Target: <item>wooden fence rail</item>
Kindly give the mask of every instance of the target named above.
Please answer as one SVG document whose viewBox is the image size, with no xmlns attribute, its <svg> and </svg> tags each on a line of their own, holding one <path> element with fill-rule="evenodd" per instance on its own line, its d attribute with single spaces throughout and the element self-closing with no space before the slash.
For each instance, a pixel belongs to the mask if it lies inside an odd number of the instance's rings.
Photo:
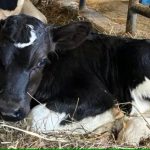
<svg viewBox="0 0 150 150">
<path fill-rule="evenodd" d="M 126 28 L 126 32 L 128 32 L 132 34 L 135 34 L 136 32 L 136 26 L 137 14 L 143 15 L 144 16 L 150 18 L 150 8 L 139 3 L 139 0 L 129 0 L 128 12 L 127 19 Z"/>
<path fill-rule="evenodd" d="M 86 0 L 80 0 L 79 3 L 79 10 L 83 10 L 85 8 L 86 4 Z"/>
</svg>

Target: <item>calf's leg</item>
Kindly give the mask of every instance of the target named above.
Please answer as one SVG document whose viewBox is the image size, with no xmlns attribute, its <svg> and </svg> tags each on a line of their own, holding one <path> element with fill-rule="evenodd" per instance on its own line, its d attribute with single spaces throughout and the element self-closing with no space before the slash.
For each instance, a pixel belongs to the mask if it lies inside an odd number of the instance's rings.
<svg viewBox="0 0 150 150">
<path fill-rule="evenodd" d="M 146 139 L 146 138 L 150 137 L 150 130 L 149 126 L 150 122 L 150 117 L 149 119 L 150 115 L 148 114 L 143 114 L 143 115 L 145 119 L 145 120 L 140 116 L 130 117 L 126 117 L 124 121 L 124 126 L 118 136 L 118 143 L 121 144 L 125 144 L 123 143 L 130 145 L 139 146 L 139 144 L 142 139 Z"/>
<path fill-rule="evenodd" d="M 101 133 L 105 132 L 106 128 L 108 131 L 111 127 L 116 117 L 116 114 L 114 113 L 113 106 L 113 98 L 107 93 L 101 91 L 100 93 L 94 93 L 92 94 L 90 99 L 88 94 L 83 98 L 75 100 L 75 99 L 68 97 L 61 98 L 59 97 L 47 100 L 49 101 L 46 108 L 44 105 L 38 105 L 32 109 L 31 113 L 29 115 L 30 124 L 32 131 L 38 132 L 42 132 L 47 133 L 53 131 L 63 131 L 67 132 L 83 134 L 95 131 Z M 112 106 L 106 106 L 107 101 L 111 105 Z M 83 93 L 82 89 L 80 92 Z M 97 101 L 94 100 L 97 98 Z M 96 129 L 101 128 L 98 130 Z"/>
</svg>

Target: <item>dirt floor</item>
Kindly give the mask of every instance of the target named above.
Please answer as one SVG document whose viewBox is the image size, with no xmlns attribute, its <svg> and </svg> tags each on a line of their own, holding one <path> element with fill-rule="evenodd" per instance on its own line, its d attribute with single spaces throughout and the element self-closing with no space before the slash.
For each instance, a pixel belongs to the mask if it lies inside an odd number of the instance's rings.
<svg viewBox="0 0 150 150">
<path fill-rule="evenodd" d="M 74 148 L 97 148 L 101 147 L 105 148 L 112 147 L 132 147 L 134 146 L 123 145 L 125 144 L 119 145 L 117 145 L 116 141 L 113 134 L 109 132 L 105 132 L 105 133 L 100 135 L 98 134 L 76 135 L 68 135 L 64 133 L 51 133 L 47 135 L 39 135 L 28 131 L 29 127 L 27 125 L 25 119 L 24 121 L 16 123 L 0 122 L 0 148 L 56 148 L 67 148 L 65 147 Z M 64 8 L 60 8 L 60 6 L 56 4 L 51 0 L 48 6 L 44 3 L 41 5 L 36 6 L 45 14 L 48 19 L 48 22 L 52 24 L 65 24 L 75 20 L 83 20 L 84 18 L 80 16 L 76 13 L 69 11 L 68 10 Z M 94 0 L 89 0 L 87 5 L 89 5 L 98 11 L 99 11 L 105 15 L 109 18 L 121 24 L 125 24 L 126 21 L 127 3 L 126 1 L 122 2 L 118 1 L 119 2 L 112 3 L 111 1 L 103 3 L 99 3 L 99 0 L 95 0 L 97 1 L 97 3 L 93 3 Z M 138 21 L 139 37 L 146 37 L 150 38 L 150 19 L 145 18 L 139 16 Z M 150 147 L 150 139 L 145 140 L 141 141 L 140 146 L 141 147 Z"/>
<path fill-rule="evenodd" d="M 113 21 L 123 25 L 126 25 L 126 21 L 128 8 L 128 0 L 109 0 L 111 1 L 105 0 L 87 0 L 88 7 L 90 7 L 101 13 Z M 150 38 L 150 19 L 140 15 L 138 15 L 137 22 L 137 36 L 142 37 Z"/>
</svg>

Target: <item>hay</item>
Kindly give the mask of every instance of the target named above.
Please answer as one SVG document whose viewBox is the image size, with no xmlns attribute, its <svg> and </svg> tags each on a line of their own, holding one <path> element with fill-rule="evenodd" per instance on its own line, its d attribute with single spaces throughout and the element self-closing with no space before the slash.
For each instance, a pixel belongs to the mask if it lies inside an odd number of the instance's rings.
<svg viewBox="0 0 150 150">
<path fill-rule="evenodd" d="M 46 18 L 47 16 L 48 22 L 49 24 L 53 24 L 62 25 L 66 24 L 72 21 L 82 20 L 83 18 L 79 16 L 76 12 L 73 12 L 65 8 L 61 7 L 60 6 L 60 5 L 52 1 L 48 3 L 50 4 L 45 6 L 45 4 L 37 6 L 38 9 L 45 14 Z"/>
<path fill-rule="evenodd" d="M 69 147 L 76 148 L 80 147 L 85 148 L 106 147 L 111 147 L 114 142 L 111 134 L 107 132 L 100 135 L 98 134 L 93 134 L 93 133 L 85 135 L 80 135 L 68 134 L 61 132 L 53 132 L 48 134 L 44 134 L 42 135 L 28 131 L 28 127 L 25 120 L 24 121 L 16 123 L 8 123 L 4 122 L 0 124 L 0 148 L 32 148 L 47 148 L 45 147 L 52 148 L 64 148 Z"/>
</svg>

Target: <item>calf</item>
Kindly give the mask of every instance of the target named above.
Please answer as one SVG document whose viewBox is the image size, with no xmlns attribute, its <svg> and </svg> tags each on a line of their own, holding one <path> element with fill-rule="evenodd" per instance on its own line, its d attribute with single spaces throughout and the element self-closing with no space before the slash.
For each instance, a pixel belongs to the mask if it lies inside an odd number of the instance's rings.
<svg viewBox="0 0 150 150">
<path fill-rule="evenodd" d="M 21 13 L 33 16 L 39 19 L 45 23 L 47 23 L 47 20 L 45 16 L 34 6 L 30 0 L 1 0 L 0 3 L 0 19 L 5 19 L 9 16 L 13 15 L 17 15 Z"/>
<path fill-rule="evenodd" d="M 36 92 L 43 75 L 42 71 L 45 65 L 49 62 L 48 55 L 49 51 L 54 53 L 55 49 L 64 45 L 67 48 L 74 48 L 84 41 L 86 37 L 90 31 L 90 23 L 78 23 L 70 25 L 63 27 L 55 28 L 52 26 L 48 27 L 39 20 L 33 17 L 28 16 L 24 15 L 19 15 L 17 16 L 10 16 L 5 20 L 0 20 L 0 112 L 3 119 L 10 121 L 16 121 L 21 120 L 26 117 L 30 109 L 30 102 L 31 98 L 27 94 L 28 91 L 32 96 Z"/>
<path fill-rule="evenodd" d="M 12 121 L 20 120 L 27 116 L 30 109 L 30 99 L 27 94 L 28 92 L 41 102 L 46 104 L 35 106 L 28 117 L 31 118 L 31 126 L 33 130 L 40 132 L 49 132 L 53 130 L 75 130 L 83 133 L 92 131 L 109 122 L 114 121 L 115 117 L 114 113 L 112 109 L 115 103 L 121 103 L 132 102 L 141 113 L 149 112 L 150 108 L 149 96 L 150 82 L 150 72 L 149 68 L 150 62 L 150 40 L 140 40 L 127 38 L 115 37 L 102 34 L 94 33 L 91 30 L 91 25 L 86 22 L 79 22 L 59 27 L 47 26 L 38 20 L 28 16 L 21 15 L 10 17 L 1 23 L 1 36 L 0 40 L 1 44 L 0 48 L 1 58 L 1 72 L 0 80 L 1 86 L 0 107 L 2 118 Z M 135 107 L 131 107 L 130 105 L 126 105 L 123 109 L 129 113 L 133 114 L 137 114 Z"/>
<path fill-rule="evenodd" d="M 62 43 L 56 50 L 56 55 L 50 53 L 48 56 L 51 61 L 51 64 L 45 66 L 43 73 L 43 77 L 34 97 L 41 102 L 46 103 L 47 110 L 44 105 L 39 105 L 34 108 L 33 109 L 29 117 L 32 118 L 32 129 L 41 132 L 48 132 L 54 130 L 68 130 L 80 132 L 80 133 L 91 132 L 102 125 L 115 120 L 114 113 L 112 109 L 115 103 L 122 103 L 122 109 L 128 113 L 133 115 L 137 114 L 137 109 L 142 113 L 148 112 L 150 109 L 150 92 L 149 94 L 150 86 L 150 40 L 142 39 L 143 40 L 117 37 L 101 34 L 90 32 L 85 41 L 81 43 L 78 47 L 71 50 L 66 50 L 66 44 L 71 41 L 67 41 L 64 45 Z M 130 101 L 135 107 L 131 107 Z M 76 41 L 76 36 L 72 38 Z M 79 32 L 74 30 L 73 32 L 77 33 Z"/>
</svg>

